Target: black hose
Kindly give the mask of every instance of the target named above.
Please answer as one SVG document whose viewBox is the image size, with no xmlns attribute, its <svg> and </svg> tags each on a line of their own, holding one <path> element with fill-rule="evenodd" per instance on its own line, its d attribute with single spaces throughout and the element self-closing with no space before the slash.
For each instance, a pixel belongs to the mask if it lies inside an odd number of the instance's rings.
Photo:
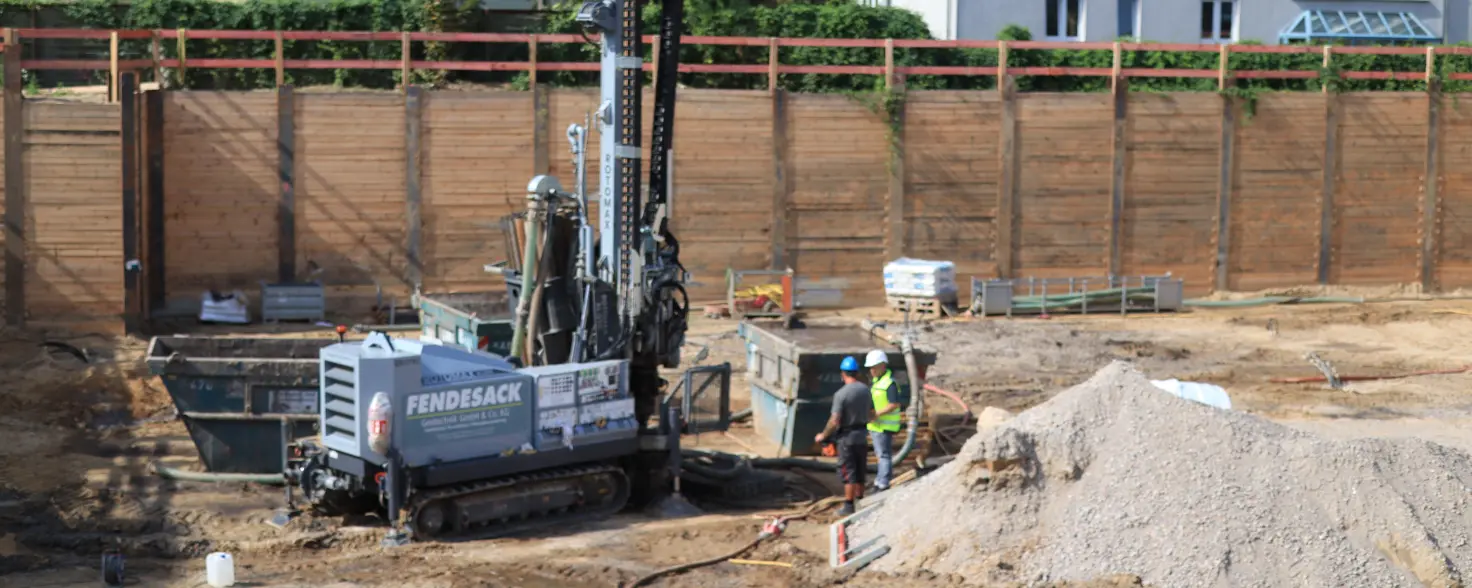
<svg viewBox="0 0 1472 588">
<path fill-rule="evenodd" d="M 752 408 L 748 408 L 734 413 L 730 417 L 730 422 L 740 422 L 749 419 L 752 415 Z"/>
<path fill-rule="evenodd" d="M 755 547 L 768 537 L 764 534 L 747 544 L 728 554 L 694 562 L 669 567 L 645 575 L 628 584 L 626 588 L 636 588 L 664 576 L 719 563 L 736 557 Z"/>
<path fill-rule="evenodd" d="M 708 449 L 682 448 L 682 455 L 692 455 L 700 457 L 715 457 L 719 459 L 738 460 L 748 463 L 750 467 L 768 469 L 798 468 L 811 471 L 832 472 L 837 470 L 837 464 L 815 459 L 790 457 L 780 458 L 745 458 L 738 455 Z M 871 464 L 867 467 L 869 472 L 877 472 L 877 464 Z"/>
</svg>

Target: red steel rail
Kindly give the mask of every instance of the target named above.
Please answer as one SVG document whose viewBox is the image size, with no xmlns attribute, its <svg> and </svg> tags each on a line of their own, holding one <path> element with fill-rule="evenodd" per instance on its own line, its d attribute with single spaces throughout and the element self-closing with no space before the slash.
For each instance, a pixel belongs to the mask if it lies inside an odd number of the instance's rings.
<svg viewBox="0 0 1472 588">
<path fill-rule="evenodd" d="M 907 75 L 970 76 L 1066 76 L 1216 78 L 1223 87 L 1232 79 L 1312 79 L 1322 75 L 1318 70 L 1228 70 L 1230 54 L 1322 54 L 1326 68 L 1335 54 L 1426 55 L 1426 69 L 1415 71 L 1343 71 L 1338 75 L 1348 79 L 1428 79 L 1433 76 L 1436 55 L 1472 55 L 1470 47 L 1350 47 L 1287 45 L 1283 46 L 1102 42 L 1031 41 L 950 41 L 903 39 L 841 39 L 684 36 L 681 43 L 691 45 L 769 47 L 768 64 L 679 64 L 680 73 L 766 74 L 772 86 L 780 74 L 879 75 L 889 82 Z M 36 70 L 109 70 L 114 80 L 119 70 L 164 69 L 275 69 L 279 85 L 287 69 L 355 69 L 475 71 L 521 71 L 534 72 L 551 71 L 598 71 L 597 62 L 538 62 L 536 47 L 541 44 L 586 43 L 586 37 L 572 34 L 315 31 L 30 29 L 5 29 L 6 45 L 27 39 L 110 40 L 111 46 L 109 60 L 58 60 L 22 59 L 21 68 Z M 530 60 L 516 62 L 415 60 L 410 57 L 412 44 L 427 42 L 490 43 L 515 43 L 528 45 Z M 401 44 L 401 60 L 347 59 L 284 59 L 284 41 L 334 41 L 395 42 Z M 781 47 L 883 48 L 885 65 L 782 65 L 777 58 Z M 905 66 L 894 64 L 894 49 L 965 49 L 998 49 L 1002 66 Z M 1005 55 L 1014 50 L 1090 50 L 1114 52 L 1113 67 L 1007 67 Z M 1203 52 L 1220 54 L 1218 69 L 1121 68 L 1121 53 L 1129 51 Z M 275 41 L 274 59 L 226 58 L 188 58 L 185 40 Z M 144 40 L 152 41 L 152 59 L 119 60 L 117 47 L 120 40 Z M 165 58 L 160 50 L 163 41 L 178 43 L 178 57 Z M 1472 73 L 1451 73 L 1449 79 L 1472 80 Z M 652 71 L 655 64 L 645 64 L 646 71 Z M 646 37 L 646 43 L 654 43 L 653 35 Z"/>
</svg>

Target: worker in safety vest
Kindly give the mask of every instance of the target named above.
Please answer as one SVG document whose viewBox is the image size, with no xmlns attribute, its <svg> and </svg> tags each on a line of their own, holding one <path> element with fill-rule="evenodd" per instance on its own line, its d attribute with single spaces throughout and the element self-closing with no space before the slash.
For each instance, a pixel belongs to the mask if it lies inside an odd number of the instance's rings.
<svg viewBox="0 0 1472 588">
<path fill-rule="evenodd" d="M 875 349 L 867 354 L 864 364 L 872 377 L 870 391 L 875 417 L 867 426 L 878 461 L 878 468 L 873 487 L 875 491 L 881 492 L 888 489 L 891 477 L 892 468 L 893 438 L 902 428 L 901 406 L 898 387 L 889 368 L 887 355 L 884 351 Z"/>
</svg>

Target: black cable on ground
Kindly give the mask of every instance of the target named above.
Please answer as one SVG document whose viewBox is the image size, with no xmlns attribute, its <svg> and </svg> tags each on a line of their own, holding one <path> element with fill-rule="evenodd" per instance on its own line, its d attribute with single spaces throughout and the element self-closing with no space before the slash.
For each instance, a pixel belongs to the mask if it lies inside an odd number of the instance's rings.
<svg viewBox="0 0 1472 588">
<path fill-rule="evenodd" d="M 704 560 L 673 566 L 647 574 L 624 586 L 628 588 L 637 588 L 664 576 L 678 573 L 722 562 L 736 557 L 755 547 L 767 537 L 762 535 L 747 544 L 728 554 Z"/>
</svg>

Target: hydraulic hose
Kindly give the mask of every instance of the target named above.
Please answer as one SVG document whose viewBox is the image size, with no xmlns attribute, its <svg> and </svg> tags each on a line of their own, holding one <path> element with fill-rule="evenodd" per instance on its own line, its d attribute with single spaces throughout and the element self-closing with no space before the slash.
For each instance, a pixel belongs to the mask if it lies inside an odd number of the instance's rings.
<svg viewBox="0 0 1472 588">
<path fill-rule="evenodd" d="M 286 481 L 283 475 L 279 474 L 216 473 L 206 472 L 191 472 L 168 467 L 155 463 L 151 465 L 155 474 L 164 479 L 175 481 L 214 483 L 220 482 L 229 483 L 253 483 L 269 485 L 285 485 Z"/>
<path fill-rule="evenodd" d="M 1283 304 L 1359 303 L 1365 303 L 1366 299 L 1362 297 L 1337 297 L 1333 296 L 1317 297 L 1303 297 L 1272 296 L 1266 297 L 1237 300 L 1215 300 L 1195 299 L 1183 301 L 1183 306 L 1210 308 L 1237 308 Z"/>
<path fill-rule="evenodd" d="M 964 410 L 964 414 L 962 424 L 966 424 L 973 415 L 969 406 L 957 394 L 941 389 L 927 383 L 923 385 L 924 390 L 944 396 L 952 401 Z"/>
<path fill-rule="evenodd" d="M 522 286 L 515 318 L 515 327 L 509 353 L 516 355 L 521 353 L 527 333 L 527 324 L 531 307 L 531 297 L 539 260 L 538 249 L 540 233 L 539 219 L 543 204 L 539 201 L 533 201 L 529 206 L 527 218 L 525 222 L 526 240 L 522 260 Z"/>
<path fill-rule="evenodd" d="M 920 377 L 914 351 L 908 335 L 902 338 L 901 345 L 905 360 L 912 396 L 906 440 L 901 448 L 892 458 L 892 463 L 899 463 L 903 462 L 915 445 L 920 417 L 923 413 L 924 407 L 923 383 Z M 924 468 L 923 460 L 917 464 Z"/>
</svg>

